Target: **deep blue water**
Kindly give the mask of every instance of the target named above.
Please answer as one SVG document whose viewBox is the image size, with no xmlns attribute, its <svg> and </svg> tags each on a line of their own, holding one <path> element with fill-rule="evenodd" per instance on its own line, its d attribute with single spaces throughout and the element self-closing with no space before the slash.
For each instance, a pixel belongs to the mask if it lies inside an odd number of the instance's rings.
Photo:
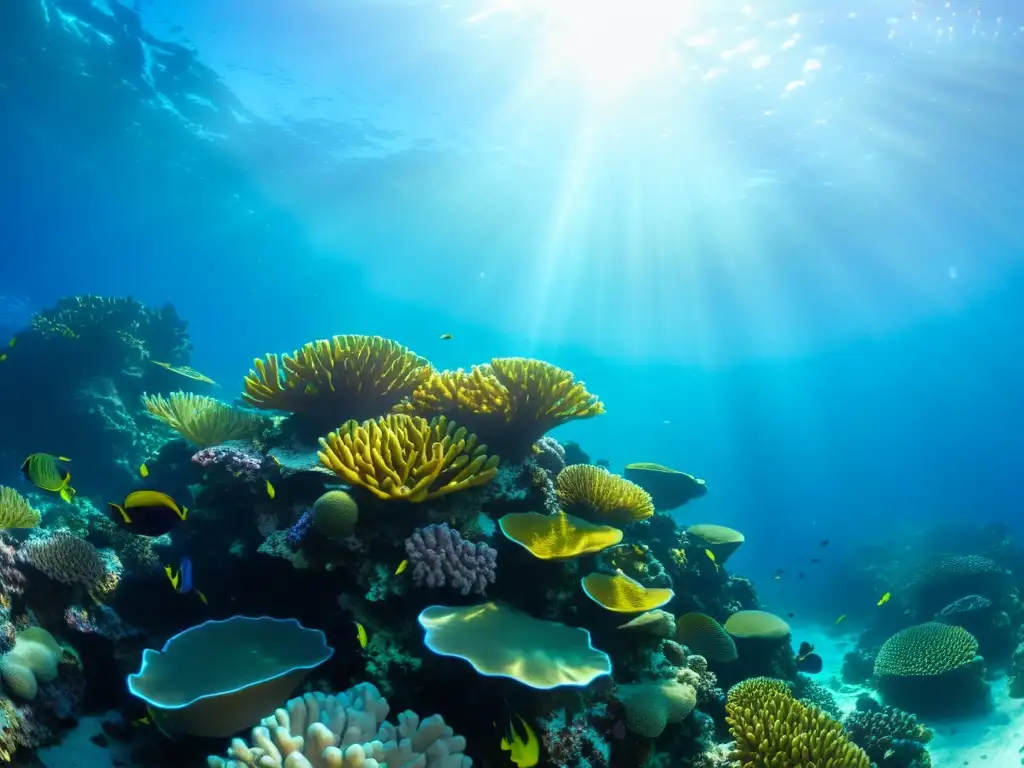
<svg viewBox="0 0 1024 768">
<path fill-rule="evenodd" d="M 559 432 L 613 463 L 654 460 L 706 477 L 712 492 L 682 516 L 734 525 L 748 534 L 734 567 L 759 581 L 829 537 L 839 554 L 876 538 L 902 540 L 937 520 L 999 521 L 1021 529 L 1024 408 L 1021 137 L 1024 11 L 1005 3 L 869 2 L 854 14 L 829 3 L 724 4 L 698 15 L 673 44 L 673 68 L 603 93 L 585 66 L 628 70 L 633 49 L 588 54 L 549 47 L 567 32 L 529 3 L 519 17 L 478 2 L 285 3 L 196 0 L 138 2 L 137 7 L 66 0 L 20 0 L 0 6 L 0 295 L 0 329 L 6 331 L 60 296 L 78 293 L 127 294 L 156 305 L 170 300 L 191 326 L 195 366 L 232 390 L 256 356 L 341 332 L 393 336 L 441 367 L 467 366 L 500 355 L 538 356 L 574 371 L 606 402 L 609 415 Z"/>
</svg>

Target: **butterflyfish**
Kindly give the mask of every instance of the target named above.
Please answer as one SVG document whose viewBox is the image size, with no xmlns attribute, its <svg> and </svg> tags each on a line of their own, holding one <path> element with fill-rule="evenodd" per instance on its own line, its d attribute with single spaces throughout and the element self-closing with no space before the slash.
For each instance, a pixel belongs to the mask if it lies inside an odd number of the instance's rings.
<svg viewBox="0 0 1024 768">
<path fill-rule="evenodd" d="M 877 606 L 882 606 L 889 602 L 891 598 L 891 593 L 886 591 L 881 597 L 877 603 Z"/>
<path fill-rule="evenodd" d="M 63 464 L 72 460 L 66 457 L 43 453 L 34 453 L 27 457 L 20 468 L 25 478 L 41 489 L 56 493 L 66 502 L 71 503 L 77 493 L 70 486 L 71 473 Z"/>
<path fill-rule="evenodd" d="M 365 649 L 368 643 L 368 635 L 364 626 L 360 622 L 355 622 L 357 633 L 357 638 L 361 649 Z"/>
<path fill-rule="evenodd" d="M 506 734 L 501 738 L 500 746 L 502 750 L 510 753 L 510 760 L 519 768 L 531 768 L 539 764 L 540 750 L 540 744 L 535 732 L 523 718 L 517 715 L 512 715 L 509 719 Z M 522 730 L 516 727 L 514 720 L 518 720 Z"/>
<path fill-rule="evenodd" d="M 276 495 L 276 491 L 272 483 L 268 479 L 266 482 L 266 491 L 269 498 L 274 499 Z"/>
<path fill-rule="evenodd" d="M 216 386 L 216 382 L 198 371 L 188 366 L 176 366 L 165 362 L 155 361 L 150 361 L 155 364 L 162 367 L 171 372 L 196 381 L 210 384 Z"/>
<path fill-rule="evenodd" d="M 108 515 L 113 522 L 131 532 L 141 535 L 155 537 L 169 532 L 187 517 L 187 508 L 179 505 L 168 495 L 158 491 L 148 490 L 137 490 L 128 494 L 123 504 L 108 503 Z"/>
<path fill-rule="evenodd" d="M 149 475 L 149 471 L 146 463 L 142 463 L 139 467 L 139 473 L 142 478 L 147 478 Z"/>
<path fill-rule="evenodd" d="M 401 575 L 407 568 L 409 564 L 408 560 L 404 558 L 398 566 L 395 571 L 395 575 Z"/>
</svg>

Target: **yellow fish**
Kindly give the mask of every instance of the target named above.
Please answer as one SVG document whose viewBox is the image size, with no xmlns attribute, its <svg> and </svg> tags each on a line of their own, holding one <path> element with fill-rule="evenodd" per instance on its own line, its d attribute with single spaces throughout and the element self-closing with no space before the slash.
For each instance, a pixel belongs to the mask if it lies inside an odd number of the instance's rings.
<svg viewBox="0 0 1024 768">
<path fill-rule="evenodd" d="M 268 479 L 266 482 L 266 490 L 268 495 L 272 500 L 276 495 L 276 491 L 272 483 Z"/>
<path fill-rule="evenodd" d="M 847 618 L 846 614 L 841 614 L 835 621 L 835 625 L 837 625 L 841 623 Z"/>
<path fill-rule="evenodd" d="M 149 471 L 147 465 L 143 462 L 139 468 L 139 473 L 142 478 L 147 478 L 149 475 Z"/>
<path fill-rule="evenodd" d="M 152 363 L 162 367 L 169 371 L 193 380 L 210 384 L 216 386 L 216 382 L 194 369 L 188 366 L 175 366 L 165 362 L 155 361 L 150 360 Z"/>
<path fill-rule="evenodd" d="M 61 465 L 72 460 L 68 458 L 44 453 L 34 453 L 27 457 L 21 467 L 21 471 L 25 478 L 41 489 L 56 493 L 65 501 L 69 503 L 73 501 L 76 491 L 69 485 L 72 473 Z"/>
<path fill-rule="evenodd" d="M 357 631 L 357 637 L 361 649 L 365 649 L 368 643 L 368 635 L 364 626 L 360 622 L 355 622 Z"/>
<path fill-rule="evenodd" d="M 17 337 L 12 337 L 7 346 L 12 348 L 16 345 Z"/>
<path fill-rule="evenodd" d="M 275 456 L 271 454 L 270 453 L 269 458 L 277 465 L 275 466 L 281 467 L 282 465 L 279 459 Z"/>
<path fill-rule="evenodd" d="M 500 747 L 503 751 L 510 752 L 510 760 L 519 768 L 531 768 L 539 764 L 540 748 L 540 743 L 534 731 L 522 717 L 514 715 L 521 725 L 522 734 L 516 727 L 510 716 L 506 735 L 501 738 Z"/>
<path fill-rule="evenodd" d="M 885 592 L 881 597 L 877 603 L 877 606 L 882 606 L 889 602 L 891 596 L 891 592 Z"/>
<path fill-rule="evenodd" d="M 401 575 L 407 568 L 409 564 L 408 560 L 404 559 L 398 566 L 395 571 L 395 575 Z"/>
<path fill-rule="evenodd" d="M 5 362 L 7 359 L 7 354 L 5 353 L 1 354 L 0 355 L 0 362 Z"/>
<path fill-rule="evenodd" d="M 704 551 L 709 560 L 715 565 L 716 570 L 718 570 L 719 566 L 717 563 L 716 558 L 713 552 L 709 549 L 705 549 Z"/>
<path fill-rule="evenodd" d="M 440 336 L 441 341 L 442 340 L 449 340 L 453 338 L 453 334 L 449 333 L 445 333 Z"/>
</svg>

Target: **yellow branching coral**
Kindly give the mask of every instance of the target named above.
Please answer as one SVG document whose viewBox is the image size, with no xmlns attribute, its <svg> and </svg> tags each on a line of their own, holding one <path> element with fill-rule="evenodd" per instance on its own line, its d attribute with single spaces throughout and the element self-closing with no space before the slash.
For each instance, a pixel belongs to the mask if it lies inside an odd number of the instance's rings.
<svg viewBox="0 0 1024 768">
<path fill-rule="evenodd" d="M 5 486 L 0 486 L 0 529 L 31 528 L 38 526 L 40 519 L 40 513 L 32 508 L 26 499 L 13 489 Z"/>
<path fill-rule="evenodd" d="M 265 427 L 262 419 L 228 405 L 213 398 L 179 391 L 171 393 L 168 399 L 160 395 L 151 396 L 144 393 L 142 400 L 145 407 L 150 413 L 176 431 L 183 437 L 200 448 L 212 446 L 231 440 L 252 439 Z"/>
<path fill-rule="evenodd" d="M 579 464 L 566 467 L 557 476 L 555 482 L 556 491 L 560 502 L 571 513 L 594 522 L 616 525 L 624 525 L 651 517 L 655 511 L 651 496 L 637 485 L 598 466 Z"/>
<path fill-rule="evenodd" d="M 528 550 L 534 557 L 547 560 L 563 560 L 601 551 L 620 542 L 623 534 L 619 529 L 608 526 L 599 526 L 561 512 L 551 515 L 530 512 L 505 514 L 498 522 L 502 532 L 507 538 Z"/>
<path fill-rule="evenodd" d="M 726 708 L 731 733 L 736 743 L 729 757 L 741 768 L 759 768 L 766 766 L 781 768 L 870 768 L 871 762 L 866 753 L 852 742 L 841 725 L 818 709 L 795 699 L 783 683 L 755 679 L 736 686 L 730 691 Z"/>
<path fill-rule="evenodd" d="M 660 608 L 672 600 L 674 596 L 673 590 L 665 588 L 648 588 L 618 570 L 615 574 L 594 573 L 582 578 L 581 584 L 585 594 L 595 602 L 609 611 L 623 613 L 640 613 Z"/>
<path fill-rule="evenodd" d="M 572 373 L 542 361 L 523 358 L 493 358 L 490 364 L 474 366 L 470 372 L 460 370 L 435 373 L 413 391 L 410 397 L 396 407 L 396 412 L 423 415 L 443 414 L 466 425 L 493 446 L 498 446 L 501 454 L 526 453 L 531 445 L 548 431 L 571 420 L 593 417 L 604 413 L 604 406 Z"/>
<path fill-rule="evenodd" d="M 487 483 L 497 474 L 498 458 L 486 456 L 486 445 L 477 445 L 476 437 L 442 416 L 429 422 L 421 417 L 394 414 L 359 424 L 352 420 L 320 441 L 320 462 L 347 481 L 365 488 L 381 499 L 419 502 Z"/>
<path fill-rule="evenodd" d="M 431 370 L 428 362 L 398 342 L 377 336 L 339 335 L 330 339 L 311 342 L 289 355 L 268 354 L 264 359 L 257 359 L 245 380 L 244 400 L 255 407 L 298 414 L 320 425 L 334 425 L 347 420 L 370 418 L 389 411 L 429 378 Z"/>
</svg>

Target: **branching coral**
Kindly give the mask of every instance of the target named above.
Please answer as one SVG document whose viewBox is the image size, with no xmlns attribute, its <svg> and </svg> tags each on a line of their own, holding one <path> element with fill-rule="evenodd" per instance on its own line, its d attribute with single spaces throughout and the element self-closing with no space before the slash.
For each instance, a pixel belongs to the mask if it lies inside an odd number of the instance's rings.
<svg viewBox="0 0 1024 768">
<path fill-rule="evenodd" d="M 853 741 L 861 747 L 880 768 L 927 768 L 931 764 L 926 745 L 932 739 L 932 732 L 918 722 L 914 715 L 893 707 L 885 707 L 876 711 L 854 711 L 844 719 L 844 726 Z"/>
<path fill-rule="evenodd" d="M 308 768 L 324 766 L 375 768 L 379 766 L 422 766 L 426 768 L 468 768 L 473 762 L 463 754 L 466 747 L 465 738 L 456 735 L 439 714 L 422 720 L 410 710 L 399 714 L 397 726 L 386 721 L 391 706 L 372 683 L 362 683 L 347 691 L 330 697 L 320 693 L 310 693 L 287 702 L 286 707 L 265 718 L 252 730 L 251 745 L 240 739 L 234 739 L 228 752 L 229 759 L 212 756 L 207 760 L 210 768 L 242 768 L 246 766 L 265 768 Z"/>
<path fill-rule="evenodd" d="M 513 457 L 525 454 L 534 443 L 550 430 L 569 421 L 593 417 L 604 413 L 604 406 L 572 373 L 544 361 L 513 357 L 492 359 L 489 365 L 474 366 L 471 371 L 456 370 L 435 373 L 416 388 L 409 398 L 396 407 L 397 412 L 420 415 L 444 415 L 469 426 L 503 454 Z"/>
<path fill-rule="evenodd" d="M 347 481 L 367 489 L 380 499 L 420 502 L 487 483 L 497 474 L 498 458 L 486 456 L 486 445 L 477 445 L 476 437 L 443 417 L 427 422 L 424 418 L 401 415 L 390 415 L 360 424 L 349 422 L 320 441 L 320 462 Z"/>
<path fill-rule="evenodd" d="M 592 465 L 577 464 L 568 466 L 557 475 L 555 482 L 558 498 L 568 512 L 596 523 L 616 525 L 624 525 L 649 518 L 654 514 L 654 506 L 650 495 L 637 485 L 600 467 Z"/>
<path fill-rule="evenodd" d="M 268 354 L 263 360 L 257 359 L 245 380 L 244 399 L 256 408 L 278 410 L 300 415 L 318 427 L 329 428 L 345 421 L 371 418 L 387 412 L 428 379 L 431 369 L 427 361 L 397 342 L 377 336 L 339 335 L 330 339 L 311 342 L 289 355 Z"/>
<path fill-rule="evenodd" d="M 18 559 L 31 565 L 52 579 L 67 584 L 81 584 L 91 589 L 95 589 L 103 585 L 107 578 L 107 570 L 105 562 L 101 554 L 92 544 L 67 532 L 59 531 L 54 533 L 28 540 L 18 549 Z"/>
<path fill-rule="evenodd" d="M 412 577 L 415 585 L 436 588 L 447 586 L 458 590 L 464 597 L 471 593 L 484 594 L 488 585 L 495 583 L 497 551 L 482 542 L 475 543 L 464 540 L 459 532 L 451 530 L 446 523 L 430 525 L 417 530 L 405 541 L 405 547 L 412 570 Z"/>
<path fill-rule="evenodd" d="M 761 766 L 777 766 L 781 768 L 870 768 L 872 762 L 861 749 L 851 742 L 840 724 L 817 709 L 794 699 L 785 683 L 756 677 L 730 689 L 727 705 L 727 721 L 736 744 L 730 757 L 742 768 L 757 768 Z"/>
<path fill-rule="evenodd" d="M 252 438 L 266 426 L 261 419 L 210 397 L 179 391 L 171 393 L 169 399 L 159 395 L 143 395 L 142 400 L 147 411 L 196 446 L 204 448 L 232 440 L 242 440 Z"/>
<path fill-rule="evenodd" d="M 25 528 L 34 528 L 40 523 L 40 513 L 32 508 L 26 499 L 13 489 L 6 486 L 0 486 L 0 529 Z"/>
</svg>

